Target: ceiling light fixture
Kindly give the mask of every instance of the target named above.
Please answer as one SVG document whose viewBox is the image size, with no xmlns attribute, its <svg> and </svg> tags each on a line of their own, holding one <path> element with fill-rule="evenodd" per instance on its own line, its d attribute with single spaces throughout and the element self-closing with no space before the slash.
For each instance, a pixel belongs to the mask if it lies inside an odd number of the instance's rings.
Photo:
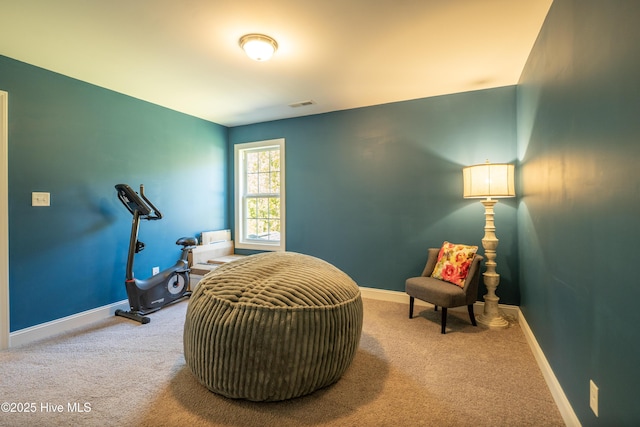
<svg viewBox="0 0 640 427">
<path fill-rule="evenodd" d="M 277 42 L 272 38 L 268 36 L 260 34 L 248 34 L 241 37 L 239 41 L 240 46 L 251 59 L 258 61 L 268 61 L 278 48 Z"/>
</svg>

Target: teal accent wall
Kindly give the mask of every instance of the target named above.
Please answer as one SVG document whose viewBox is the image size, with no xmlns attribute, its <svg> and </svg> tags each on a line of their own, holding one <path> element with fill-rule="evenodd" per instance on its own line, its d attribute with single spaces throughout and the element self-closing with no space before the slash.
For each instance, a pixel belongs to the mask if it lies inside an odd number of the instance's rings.
<svg viewBox="0 0 640 427">
<path fill-rule="evenodd" d="M 286 139 L 286 178 L 287 250 L 304 253 L 327 260 L 350 275 L 361 286 L 404 292 L 405 279 L 422 273 L 428 247 L 439 247 L 444 240 L 481 246 L 485 223 L 484 208 L 477 199 L 462 199 L 462 167 L 489 159 L 495 162 L 514 162 L 516 158 L 516 87 L 507 87 L 382 105 L 231 128 L 229 132 L 229 164 L 233 164 L 233 144 L 278 138 Z M 503 303 L 518 304 L 516 217 L 516 199 L 502 199 L 496 208 L 497 235 L 500 240 L 497 260 L 501 281 L 498 293 Z M 229 193 L 231 207 L 234 193 L 232 188 Z M 487 292 L 483 285 L 478 299 Z"/>
<path fill-rule="evenodd" d="M 522 75 L 518 90 L 518 148 L 521 194 L 518 210 L 518 234 L 520 262 L 521 309 L 582 425 L 623 426 L 639 425 L 640 362 L 640 310 L 640 280 L 637 274 L 636 246 L 640 240 L 640 58 L 640 1 L 555 0 Z M 599 386 L 599 418 L 589 408 L 589 379 Z"/>
<path fill-rule="evenodd" d="M 114 184 L 127 183 L 136 189 L 145 183 L 146 194 L 165 215 L 161 221 L 140 223 L 140 238 L 148 247 L 136 257 L 136 277 L 149 277 L 153 266 L 168 267 L 180 256 L 175 240 L 182 236 L 194 236 L 201 231 L 228 227 L 227 198 L 227 128 L 20 62 L 0 55 L 0 89 L 9 92 L 9 214 L 10 330 L 14 331 L 126 299 L 124 284 L 126 258 L 132 216 L 117 199 Z M 31 207 L 31 191 L 51 192 L 51 207 Z"/>
</svg>

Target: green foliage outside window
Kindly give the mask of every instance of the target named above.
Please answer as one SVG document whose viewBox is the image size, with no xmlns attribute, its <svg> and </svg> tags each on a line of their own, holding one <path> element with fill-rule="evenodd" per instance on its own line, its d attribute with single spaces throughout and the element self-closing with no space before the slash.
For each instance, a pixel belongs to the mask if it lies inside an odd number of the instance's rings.
<svg viewBox="0 0 640 427">
<path fill-rule="evenodd" d="M 245 218 L 246 228 L 246 236 L 251 239 L 266 240 L 280 240 L 280 152 L 277 148 L 247 152 L 246 157 L 246 182 L 247 188 L 245 200 L 247 217 Z"/>
</svg>

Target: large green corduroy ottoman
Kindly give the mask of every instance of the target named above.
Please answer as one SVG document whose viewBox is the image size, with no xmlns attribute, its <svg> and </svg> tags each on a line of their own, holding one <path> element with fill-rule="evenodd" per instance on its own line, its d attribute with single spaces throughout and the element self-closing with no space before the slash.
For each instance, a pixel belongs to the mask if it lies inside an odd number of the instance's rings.
<svg viewBox="0 0 640 427">
<path fill-rule="evenodd" d="M 363 312 L 361 296 L 357 284 L 341 270 L 318 258 L 291 252 L 276 252 L 253 255 L 221 266 L 204 277 L 191 297 L 187 311 L 184 329 L 184 352 L 187 365 L 200 382 L 213 392 L 232 398 L 240 398 L 255 401 L 278 401 L 305 395 L 336 382 L 350 365 L 355 355 L 361 335 Z"/>
</svg>

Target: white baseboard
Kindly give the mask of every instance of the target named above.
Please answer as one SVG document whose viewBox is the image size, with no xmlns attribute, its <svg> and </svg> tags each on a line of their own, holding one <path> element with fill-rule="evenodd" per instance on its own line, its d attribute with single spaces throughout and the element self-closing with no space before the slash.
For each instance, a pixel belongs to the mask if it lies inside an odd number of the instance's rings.
<svg viewBox="0 0 640 427">
<path fill-rule="evenodd" d="M 119 302 L 104 306 L 34 326 L 16 331 L 9 334 L 9 347 L 14 347 L 30 343 L 87 325 L 87 324 L 114 316 L 116 310 L 119 309 L 129 310 L 129 304 L 127 299 Z"/>
<path fill-rule="evenodd" d="M 579 427 L 581 424 L 569 402 L 563 390 L 537 341 L 524 316 L 520 312 L 519 324 L 531 349 L 558 408 L 567 427 Z"/>
<path fill-rule="evenodd" d="M 579 427 L 581 425 L 567 398 L 550 366 L 535 337 L 518 306 L 500 304 L 499 308 L 502 313 L 516 320 L 519 324 L 532 351 L 548 387 L 567 427 Z M 361 287 L 360 289 L 362 297 L 393 302 L 409 304 L 409 296 L 403 292 Z M 484 307 L 484 302 L 477 301 L 474 305 L 474 312 L 481 313 Z M 420 306 L 433 307 L 433 305 L 416 299 L 415 304 Z M 457 307 L 449 310 L 465 310 L 465 307 Z"/>
<path fill-rule="evenodd" d="M 363 298 L 367 298 L 407 304 L 409 303 L 409 296 L 403 292 L 378 289 L 372 288 L 360 287 L 361 294 Z M 520 313 L 519 306 L 499 304 L 499 309 L 506 315 L 516 320 L 518 320 Z M 484 308 L 484 302 L 478 301 L 474 304 L 474 313 L 482 313 Z M 433 307 L 432 304 L 416 299 L 415 300 L 415 306 Z M 460 311 L 466 311 L 466 306 L 463 306 L 449 309 L 449 310 Z"/>
</svg>

